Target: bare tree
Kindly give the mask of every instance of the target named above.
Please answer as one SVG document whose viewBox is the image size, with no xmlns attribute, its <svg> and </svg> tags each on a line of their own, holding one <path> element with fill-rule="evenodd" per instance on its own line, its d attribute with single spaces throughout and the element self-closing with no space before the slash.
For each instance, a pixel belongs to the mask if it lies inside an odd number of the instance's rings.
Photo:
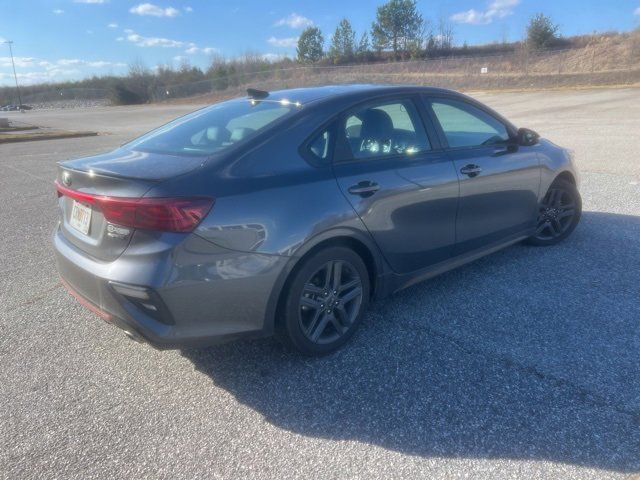
<svg viewBox="0 0 640 480">
<path fill-rule="evenodd" d="M 454 42 L 454 28 L 451 22 L 448 21 L 444 16 L 439 19 L 438 25 L 437 44 L 439 49 L 444 51 L 448 51 L 452 49 Z"/>
</svg>

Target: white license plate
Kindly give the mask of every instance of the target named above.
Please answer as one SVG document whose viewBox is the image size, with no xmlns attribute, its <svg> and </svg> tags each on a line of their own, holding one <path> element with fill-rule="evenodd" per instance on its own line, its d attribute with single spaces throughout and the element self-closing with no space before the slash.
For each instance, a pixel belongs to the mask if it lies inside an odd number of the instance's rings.
<svg viewBox="0 0 640 480">
<path fill-rule="evenodd" d="M 91 207 L 85 205 L 79 202 L 74 200 L 73 203 L 70 220 L 70 225 L 84 234 L 87 235 L 89 231 L 92 210 Z"/>
</svg>

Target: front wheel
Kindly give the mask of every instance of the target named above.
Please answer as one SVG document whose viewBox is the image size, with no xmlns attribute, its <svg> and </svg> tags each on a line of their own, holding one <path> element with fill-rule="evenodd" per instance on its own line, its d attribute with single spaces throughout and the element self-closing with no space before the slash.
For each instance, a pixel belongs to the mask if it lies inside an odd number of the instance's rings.
<svg viewBox="0 0 640 480">
<path fill-rule="evenodd" d="M 576 227 L 579 222 L 582 210 L 581 196 L 573 183 L 558 178 L 552 184 L 539 206 L 536 230 L 533 236 L 526 240 L 528 244 L 539 246 L 547 246 L 556 244 L 568 237 Z"/>
<path fill-rule="evenodd" d="M 361 320 L 368 303 L 370 292 L 370 284 L 367 268 L 359 255 L 346 247 L 330 247 L 317 252 L 303 261 L 302 265 L 295 271 L 290 282 L 278 335 L 281 340 L 307 355 L 320 355 L 329 353 L 339 348 L 352 336 Z"/>
</svg>

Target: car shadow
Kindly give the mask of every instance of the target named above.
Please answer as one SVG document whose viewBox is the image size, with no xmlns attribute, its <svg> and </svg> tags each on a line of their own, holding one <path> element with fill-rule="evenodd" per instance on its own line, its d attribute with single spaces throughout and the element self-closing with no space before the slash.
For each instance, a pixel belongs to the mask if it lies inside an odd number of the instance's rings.
<svg viewBox="0 0 640 480">
<path fill-rule="evenodd" d="M 548 249 L 517 245 L 373 304 L 354 340 L 338 353 L 322 358 L 306 358 L 289 351 L 271 339 L 240 342 L 205 349 L 181 351 L 199 370 L 276 426 L 307 436 L 364 442 L 412 455 L 481 458 L 537 459 L 623 472 L 640 472 L 640 335 L 637 323 L 640 316 L 640 217 L 586 211 L 576 233 L 562 244 Z"/>
</svg>

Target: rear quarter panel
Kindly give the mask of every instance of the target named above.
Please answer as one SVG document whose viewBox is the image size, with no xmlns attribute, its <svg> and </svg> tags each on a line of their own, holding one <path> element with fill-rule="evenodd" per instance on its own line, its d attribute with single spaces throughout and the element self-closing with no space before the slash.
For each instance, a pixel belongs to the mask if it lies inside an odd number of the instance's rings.
<svg viewBox="0 0 640 480">
<path fill-rule="evenodd" d="M 299 147 L 315 129 L 331 116 L 329 110 L 325 113 L 312 111 L 273 131 L 265 140 L 239 155 L 195 174 L 189 174 L 163 183 L 149 192 L 148 196 L 159 196 L 181 194 L 214 196 L 215 200 L 212 210 L 196 230 L 196 234 L 222 247 L 237 251 L 286 256 L 299 256 L 302 247 L 314 238 L 329 230 L 352 230 L 356 233 L 366 233 L 366 229 L 340 190 L 330 165 L 311 165 L 300 155 Z"/>
</svg>

